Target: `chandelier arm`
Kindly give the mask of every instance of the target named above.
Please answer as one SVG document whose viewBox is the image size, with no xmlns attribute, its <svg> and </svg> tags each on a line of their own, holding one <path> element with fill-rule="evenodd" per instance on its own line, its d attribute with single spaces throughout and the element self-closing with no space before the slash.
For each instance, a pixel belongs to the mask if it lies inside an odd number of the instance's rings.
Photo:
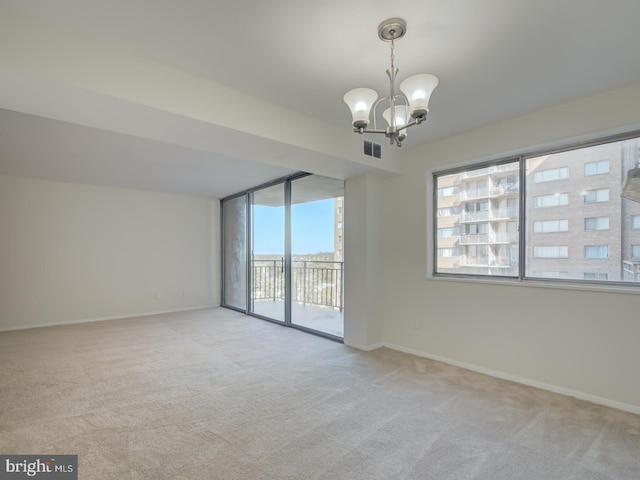
<svg viewBox="0 0 640 480">
<path fill-rule="evenodd" d="M 397 131 L 399 132 L 410 127 L 414 125 L 417 125 L 422 122 L 419 122 L 414 119 L 405 125 L 401 127 L 397 127 Z"/>
<path fill-rule="evenodd" d="M 380 103 L 384 100 L 389 100 L 385 97 L 380 97 L 374 104 L 371 110 L 372 110 L 373 114 L 373 123 L 374 129 L 377 129 L 377 109 Z"/>
<path fill-rule="evenodd" d="M 374 133 L 379 134 L 377 133 L 384 134 L 386 133 L 386 130 L 376 129 L 366 129 L 368 128 L 360 129 L 355 129 L 354 127 L 354 131 L 360 133 Z"/>
</svg>

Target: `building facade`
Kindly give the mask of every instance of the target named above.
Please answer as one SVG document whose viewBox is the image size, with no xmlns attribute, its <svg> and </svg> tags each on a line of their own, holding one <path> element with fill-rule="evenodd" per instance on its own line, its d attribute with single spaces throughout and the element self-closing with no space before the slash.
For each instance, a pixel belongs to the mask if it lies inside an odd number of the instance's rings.
<svg viewBox="0 0 640 480">
<path fill-rule="evenodd" d="M 520 221 L 520 161 L 471 169 L 437 177 L 436 238 L 436 272 L 443 273 L 512 276 L 519 276 L 519 235 L 523 232 L 525 243 L 525 276 L 529 278 L 545 278 L 606 281 L 640 281 L 640 204 L 620 197 L 628 171 L 639 163 L 640 155 L 640 140 L 636 138 L 529 158 L 524 161 L 525 175 L 525 222 Z"/>
</svg>

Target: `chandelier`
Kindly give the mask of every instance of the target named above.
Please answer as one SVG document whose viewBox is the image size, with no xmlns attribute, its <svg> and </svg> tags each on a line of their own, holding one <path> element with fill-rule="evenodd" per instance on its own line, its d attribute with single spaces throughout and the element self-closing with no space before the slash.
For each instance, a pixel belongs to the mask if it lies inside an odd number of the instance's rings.
<svg viewBox="0 0 640 480">
<path fill-rule="evenodd" d="M 400 84 L 400 92 L 396 92 L 395 82 L 399 70 L 394 66 L 394 56 L 395 40 L 402 38 L 406 32 L 406 22 L 399 18 L 391 18 L 381 23 L 378 28 L 379 39 L 390 43 L 390 66 L 386 71 L 390 81 L 389 96 L 378 99 L 378 94 L 371 88 L 358 88 L 351 90 L 344 95 L 344 101 L 349 106 L 353 118 L 352 123 L 354 132 L 361 134 L 366 133 L 378 133 L 383 134 L 390 139 L 390 144 L 395 144 L 400 147 L 407 134 L 406 129 L 411 126 L 420 124 L 426 119 L 428 112 L 428 102 L 433 91 L 439 83 L 438 78 L 429 74 L 420 74 L 409 77 Z M 388 102 L 388 108 L 382 112 L 382 116 L 389 125 L 384 129 L 377 129 L 377 110 L 382 101 Z M 368 128 L 370 121 L 370 113 L 373 107 L 373 129 Z"/>
</svg>

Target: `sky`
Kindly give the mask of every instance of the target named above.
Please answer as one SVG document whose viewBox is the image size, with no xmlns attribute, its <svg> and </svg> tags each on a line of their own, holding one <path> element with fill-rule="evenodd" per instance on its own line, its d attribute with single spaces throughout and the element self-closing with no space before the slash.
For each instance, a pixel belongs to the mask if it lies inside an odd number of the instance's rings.
<svg viewBox="0 0 640 480">
<path fill-rule="evenodd" d="M 292 254 L 309 254 L 323 252 L 334 252 L 334 198 L 324 200 L 292 205 Z M 284 207 L 271 207 L 255 205 L 254 210 L 254 254 L 284 254 Z"/>
</svg>

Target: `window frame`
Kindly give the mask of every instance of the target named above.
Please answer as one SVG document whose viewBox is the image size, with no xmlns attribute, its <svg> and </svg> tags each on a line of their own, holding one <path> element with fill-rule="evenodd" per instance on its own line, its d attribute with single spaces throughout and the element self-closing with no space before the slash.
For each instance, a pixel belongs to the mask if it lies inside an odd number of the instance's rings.
<svg viewBox="0 0 640 480">
<path fill-rule="evenodd" d="M 547 183 L 562 180 L 569 179 L 569 168 L 570 167 L 566 166 L 551 168 L 534 172 L 534 183 Z M 546 179 L 542 178 L 545 174 L 549 175 L 551 172 L 558 172 L 558 176 L 555 178 Z M 562 176 L 564 171 L 567 175 Z"/>
<path fill-rule="evenodd" d="M 584 259 L 595 260 L 606 259 L 610 258 L 610 249 L 608 244 L 596 244 L 592 245 L 584 245 Z M 595 252 L 599 252 L 603 249 L 606 249 L 606 256 L 596 255 L 588 255 L 586 251 L 594 251 L 595 248 Z"/>
<path fill-rule="evenodd" d="M 610 201 L 611 197 L 610 188 L 606 187 L 607 188 L 597 188 L 586 191 L 583 198 L 583 203 L 588 204 L 605 203 Z M 599 200 L 598 197 L 600 192 L 604 192 L 607 191 L 606 200 Z M 587 199 L 592 192 L 595 196 L 595 200 L 587 200 Z"/>
<path fill-rule="evenodd" d="M 569 195 L 566 191 L 561 193 L 553 194 L 544 194 L 533 197 L 533 204 L 532 208 L 552 208 L 565 206 L 569 205 Z M 560 203 L 549 205 L 535 205 L 536 199 L 541 198 L 546 198 L 552 197 L 550 198 L 566 198 L 566 203 Z"/>
<path fill-rule="evenodd" d="M 527 227 L 527 207 L 526 159 L 604 145 L 631 139 L 640 139 L 640 129 L 618 134 L 598 137 L 583 142 L 569 141 L 549 148 L 524 150 L 516 154 L 487 160 L 471 161 L 459 164 L 452 168 L 435 168 L 426 172 L 427 190 L 427 198 L 431 198 L 432 206 L 427 206 L 427 233 L 426 280 L 468 282 L 485 284 L 512 285 L 546 288 L 561 288 L 573 290 L 605 291 L 623 293 L 640 294 L 640 282 L 622 281 L 550 278 L 531 277 L 525 274 Z M 518 199 L 519 204 L 518 271 L 518 276 L 510 276 L 441 272 L 437 272 L 437 239 L 436 235 L 438 194 L 437 181 L 441 176 L 477 170 L 506 164 L 518 161 L 520 189 Z M 581 204 L 588 205 L 583 198 Z M 594 188 L 591 190 L 599 190 L 602 188 Z"/>
<path fill-rule="evenodd" d="M 533 257 L 541 259 L 569 259 L 569 245 L 543 245 L 541 246 L 533 246 Z M 558 255 L 540 254 L 536 254 L 536 248 L 540 252 L 543 248 L 545 251 L 549 251 L 549 249 L 557 249 Z"/>
<path fill-rule="evenodd" d="M 610 163 L 608 159 L 604 160 L 601 160 L 590 162 L 584 164 L 584 170 L 583 174 L 585 177 L 599 175 L 604 175 L 610 173 Z M 605 172 L 596 171 L 595 173 L 587 173 L 587 166 L 590 165 L 595 165 L 597 171 L 597 166 L 603 164 L 606 163 L 607 165 L 607 171 Z"/>
<path fill-rule="evenodd" d="M 591 232 L 606 231 L 610 230 L 610 216 L 597 216 L 595 217 L 584 217 L 583 221 L 584 232 Z M 598 228 L 598 221 L 605 219 L 607 224 L 606 228 Z M 588 221 L 590 220 L 594 221 L 596 228 L 588 228 Z"/>
<path fill-rule="evenodd" d="M 568 219 L 550 219 L 548 220 L 541 220 L 533 221 L 533 229 L 534 233 L 564 233 L 569 231 L 569 224 Z M 558 226 L 558 229 L 546 230 L 544 229 L 543 225 L 547 223 L 547 227 L 555 222 Z M 536 225 L 540 226 L 539 230 L 536 229 Z M 563 225 L 565 226 L 563 230 Z"/>
</svg>

